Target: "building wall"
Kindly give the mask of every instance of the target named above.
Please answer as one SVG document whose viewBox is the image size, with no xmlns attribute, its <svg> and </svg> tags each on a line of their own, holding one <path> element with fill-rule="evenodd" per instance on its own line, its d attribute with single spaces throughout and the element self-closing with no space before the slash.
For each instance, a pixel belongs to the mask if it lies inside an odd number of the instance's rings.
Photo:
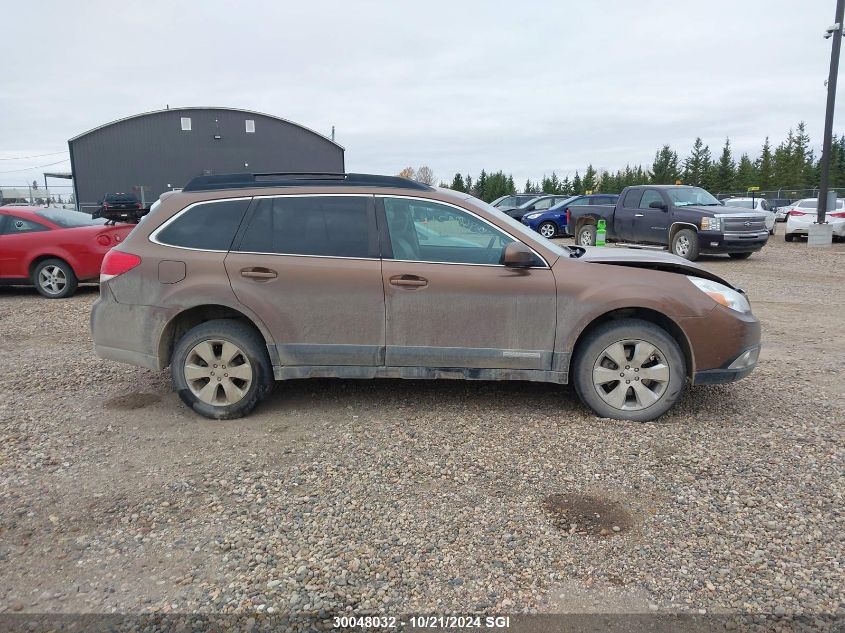
<svg viewBox="0 0 845 633">
<path fill-rule="evenodd" d="M 265 115 L 238 110 L 189 108 L 158 111 L 118 121 L 71 139 L 69 143 L 76 196 L 82 210 L 90 211 L 106 193 L 133 192 L 141 198 L 141 186 L 147 207 L 165 191 L 182 187 L 194 176 L 206 174 L 244 172 L 299 171 L 344 172 L 344 149 L 328 139 L 296 124 Z M 190 118 L 190 130 L 182 130 L 182 117 Z M 254 133 L 246 133 L 246 120 L 254 121 Z"/>
</svg>

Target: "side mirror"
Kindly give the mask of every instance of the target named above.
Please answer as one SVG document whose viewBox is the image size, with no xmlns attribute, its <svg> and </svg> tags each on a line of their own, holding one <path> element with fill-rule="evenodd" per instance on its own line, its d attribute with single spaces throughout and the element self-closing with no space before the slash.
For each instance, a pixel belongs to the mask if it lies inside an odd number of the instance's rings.
<svg viewBox="0 0 845 633">
<path fill-rule="evenodd" d="M 529 268 L 539 264 L 536 256 L 533 251 L 524 244 L 520 242 L 511 242 L 505 247 L 503 255 L 503 264 L 508 267 L 517 268 Z"/>
<path fill-rule="evenodd" d="M 664 210 L 667 208 L 665 203 L 661 201 L 652 201 L 649 205 L 650 208 L 660 209 Z"/>
</svg>

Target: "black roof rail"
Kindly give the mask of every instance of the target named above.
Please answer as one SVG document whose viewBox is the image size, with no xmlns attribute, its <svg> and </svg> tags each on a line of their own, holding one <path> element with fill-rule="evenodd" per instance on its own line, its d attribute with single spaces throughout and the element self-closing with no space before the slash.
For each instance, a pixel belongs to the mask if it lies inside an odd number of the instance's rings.
<svg viewBox="0 0 845 633">
<path fill-rule="evenodd" d="M 317 186 L 359 186 L 393 188 L 432 191 L 433 187 L 399 176 L 390 176 L 366 174 L 325 172 L 263 172 L 259 173 L 238 173 L 196 176 L 182 190 L 186 192 L 228 189 Z"/>
</svg>

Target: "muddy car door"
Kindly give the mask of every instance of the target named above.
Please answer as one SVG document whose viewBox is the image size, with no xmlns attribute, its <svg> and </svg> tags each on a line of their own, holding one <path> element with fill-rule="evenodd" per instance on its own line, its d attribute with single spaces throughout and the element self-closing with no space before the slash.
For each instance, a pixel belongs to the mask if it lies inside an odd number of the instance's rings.
<svg viewBox="0 0 845 633">
<path fill-rule="evenodd" d="M 384 299 L 372 195 L 289 195 L 255 198 L 225 263 L 232 287 L 239 300 L 257 314 L 267 325 L 273 336 L 279 363 L 285 366 L 375 366 L 381 364 L 384 342 Z"/>
<path fill-rule="evenodd" d="M 516 270 L 502 265 L 504 248 L 516 238 L 476 215 L 453 205 L 412 197 L 376 196 L 383 257 L 383 280 L 386 304 L 386 365 L 396 367 L 474 368 L 549 370 L 552 364 L 556 307 L 555 280 L 552 272 L 538 256 L 541 266 Z"/>
</svg>

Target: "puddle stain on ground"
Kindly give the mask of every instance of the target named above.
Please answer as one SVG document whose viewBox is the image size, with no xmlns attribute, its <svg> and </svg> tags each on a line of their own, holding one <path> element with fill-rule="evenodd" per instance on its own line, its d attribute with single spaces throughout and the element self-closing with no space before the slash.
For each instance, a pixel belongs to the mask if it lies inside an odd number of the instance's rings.
<svg viewBox="0 0 845 633">
<path fill-rule="evenodd" d="M 562 531 L 569 534 L 591 536 L 611 536 L 623 533 L 633 526 L 633 517 L 627 508 L 619 502 L 590 495 L 575 493 L 549 495 L 543 501 L 543 506 L 555 526 Z"/>
</svg>

